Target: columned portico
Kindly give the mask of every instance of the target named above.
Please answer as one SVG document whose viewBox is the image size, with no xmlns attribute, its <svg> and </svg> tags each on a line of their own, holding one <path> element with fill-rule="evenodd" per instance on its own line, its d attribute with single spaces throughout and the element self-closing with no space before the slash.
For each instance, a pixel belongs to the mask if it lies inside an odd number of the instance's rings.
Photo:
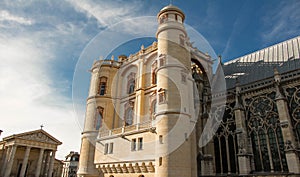
<svg viewBox="0 0 300 177">
<path fill-rule="evenodd" d="M 1 156 L 0 162 L 2 162 L 0 170 L 0 177 L 27 177 L 31 176 L 38 177 L 51 177 L 53 172 L 54 165 L 55 159 L 55 153 L 57 149 L 57 146 L 62 143 L 56 139 L 43 130 L 42 129 L 34 131 L 14 135 L 7 137 L 3 138 L 3 141 L 0 141 L 0 151 L 3 150 L 2 154 L 6 154 Z"/>
</svg>

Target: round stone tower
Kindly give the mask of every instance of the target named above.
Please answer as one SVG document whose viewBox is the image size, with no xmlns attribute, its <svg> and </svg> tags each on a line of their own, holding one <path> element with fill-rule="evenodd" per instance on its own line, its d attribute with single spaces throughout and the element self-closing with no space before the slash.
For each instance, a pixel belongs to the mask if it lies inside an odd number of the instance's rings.
<svg viewBox="0 0 300 177">
<path fill-rule="evenodd" d="M 87 101 L 86 113 L 85 118 L 84 128 L 82 133 L 82 137 L 80 153 L 81 156 L 79 162 L 79 168 L 77 172 L 78 177 L 93 177 L 98 176 L 98 173 L 94 165 L 94 159 L 95 147 L 96 139 L 98 132 L 95 127 L 94 125 L 94 121 L 96 112 L 96 104 L 95 99 L 91 99 L 97 95 L 97 88 L 96 86 L 99 81 L 99 68 L 94 66 L 91 70 L 91 76 L 89 94 Z"/>
<path fill-rule="evenodd" d="M 157 71 L 157 111 L 155 116 L 157 137 L 156 150 L 156 177 L 175 177 L 179 176 L 192 177 L 196 176 L 196 167 L 195 154 L 196 150 L 195 137 L 195 132 L 193 131 L 192 116 L 194 112 L 193 97 L 193 84 L 191 76 L 191 58 L 189 48 L 189 40 L 183 23 L 185 18 L 184 14 L 178 7 L 171 5 L 165 7 L 158 13 L 157 17 L 159 25 L 156 35 L 158 42 L 158 59 L 159 67 Z"/>
<path fill-rule="evenodd" d="M 119 66 L 118 62 L 111 60 L 99 60 L 95 61 L 90 71 L 91 75 L 89 94 L 87 100 L 84 129 L 82 133 L 82 137 L 80 154 L 79 167 L 77 174 L 78 177 L 104 177 L 95 167 L 94 161 L 96 153 L 100 153 L 96 148 L 96 141 L 99 131 L 111 129 L 118 123 L 115 121 L 117 116 L 114 111 L 114 108 L 112 100 L 111 90 L 113 79 L 118 70 Z"/>
</svg>

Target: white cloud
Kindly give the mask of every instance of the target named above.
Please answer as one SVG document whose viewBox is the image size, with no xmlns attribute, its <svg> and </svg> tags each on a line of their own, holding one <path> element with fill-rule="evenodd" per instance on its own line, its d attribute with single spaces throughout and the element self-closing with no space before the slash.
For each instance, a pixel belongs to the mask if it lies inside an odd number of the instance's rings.
<svg viewBox="0 0 300 177">
<path fill-rule="evenodd" d="M 129 18 L 136 17 L 137 11 L 142 7 L 141 4 L 143 4 L 136 1 L 132 1 L 128 2 L 122 1 L 106 1 L 96 2 L 92 0 L 82 1 L 72 0 L 68 0 L 75 8 L 77 10 L 80 12 L 84 12 L 89 17 L 93 17 L 97 19 L 100 24 L 100 25 L 105 26 L 105 27 L 116 23 L 122 20 L 123 19 Z"/>
<path fill-rule="evenodd" d="M 57 153 L 57 157 L 61 158 L 65 156 L 68 151 L 73 150 L 79 150 L 80 140 L 80 129 L 76 122 L 74 114 L 71 100 L 65 96 L 60 91 L 60 79 L 54 80 L 51 76 L 51 63 L 55 55 L 52 49 L 44 46 L 40 47 L 41 39 L 35 35 L 30 36 L 16 37 L 0 35 L 0 96 L 0 104 L 1 110 L 0 114 L 1 128 L 4 131 L 1 137 L 9 136 L 9 135 L 23 132 L 38 129 L 41 124 L 45 125 L 45 130 L 63 142 Z M 69 137 L 79 136 L 77 140 Z"/>
<path fill-rule="evenodd" d="M 34 23 L 33 20 L 25 18 L 20 16 L 14 15 L 9 12 L 5 10 L 1 10 L 0 13 L 0 23 L 1 21 L 4 22 L 13 22 L 24 25 L 32 25 Z"/>
<path fill-rule="evenodd" d="M 97 28 L 97 24 L 85 19 L 82 14 L 77 13 L 69 3 L 50 1 L 31 1 L 17 2 L 5 1 L 0 3 L 0 105 L 1 107 L 0 118 L 1 125 L 0 129 L 4 131 L 0 137 L 1 138 L 14 134 L 32 130 L 39 129 L 42 123 L 45 127 L 43 129 L 64 143 L 58 147 L 57 158 L 62 159 L 71 151 L 79 151 L 80 147 L 81 128 L 75 115 L 71 98 L 71 87 L 73 67 L 83 45 L 93 37 L 89 28 Z M 41 11 L 45 12 L 42 14 L 38 13 Z"/>
</svg>

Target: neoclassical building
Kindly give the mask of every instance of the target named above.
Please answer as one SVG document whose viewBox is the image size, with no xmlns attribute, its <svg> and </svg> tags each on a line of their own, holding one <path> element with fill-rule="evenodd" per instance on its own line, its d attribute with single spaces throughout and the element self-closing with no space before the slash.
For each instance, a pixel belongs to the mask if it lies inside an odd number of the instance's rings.
<svg viewBox="0 0 300 177">
<path fill-rule="evenodd" d="M 300 87 L 299 52 L 300 36 L 222 64 L 219 59 L 219 65 L 214 74 L 212 66 L 213 60 L 210 55 L 200 51 L 192 45 L 184 26 L 185 14 L 177 7 L 170 5 L 163 8 L 157 15 L 158 27 L 156 34 L 157 41 L 148 47 L 143 47 L 136 53 L 129 56 L 120 55 L 117 61 L 112 59 L 98 60 L 92 64 L 90 86 L 87 102 L 85 123 L 82 139 L 78 177 L 175 177 L 224 176 L 300 176 L 299 150 L 300 124 L 299 109 Z"/>
<path fill-rule="evenodd" d="M 57 146 L 62 144 L 61 142 L 52 136 L 42 129 L 36 130 L 4 137 L 2 141 L 0 141 L 0 176 L 3 177 L 60 177 L 62 168 L 62 162 L 54 158 L 57 150 Z"/>
</svg>

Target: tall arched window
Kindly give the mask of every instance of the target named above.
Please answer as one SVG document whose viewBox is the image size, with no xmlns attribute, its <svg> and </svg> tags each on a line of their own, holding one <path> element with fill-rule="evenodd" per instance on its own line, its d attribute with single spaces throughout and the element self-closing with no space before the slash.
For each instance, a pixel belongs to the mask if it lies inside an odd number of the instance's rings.
<svg viewBox="0 0 300 177">
<path fill-rule="evenodd" d="M 103 77 L 105 76 L 101 77 L 100 78 L 99 87 L 98 91 L 99 95 L 105 95 L 106 91 L 107 81 L 107 77 Z"/>
<path fill-rule="evenodd" d="M 248 126 L 249 132 L 251 139 L 253 151 L 253 155 L 255 164 L 255 171 L 277 171 L 281 172 L 284 171 L 288 171 L 287 163 L 285 155 L 283 139 L 276 104 L 274 101 L 275 97 L 275 91 L 265 96 L 260 96 L 253 98 L 246 99 L 246 103 L 249 104 L 247 109 L 248 121 Z"/>
<path fill-rule="evenodd" d="M 215 159 L 216 167 L 216 173 L 226 174 L 227 173 L 237 173 L 238 168 L 237 165 L 237 139 L 235 133 L 236 128 L 233 108 L 235 104 L 235 102 L 234 102 L 227 104 L 225 110 L 224 115 L 219 128 L 214 138 Z M 220 109 L 222 109 L 221 106 Z"/>
<path fill-rule="evenodd" d="M 156 72 L 157 68 L 157 61 L 155 60 L 151 67 L 151 84 L 157 84 L 157 76 Z"/>
<path fill-rule="evenodd" d="M 127 78 L 128 82 L 127 83 L 127 93 L 130 94 L 134 92 L 135 88 L 135 73 L 130 73 Z"/>
<path fill-rule="evenodd" d="M 154 116 L 156 113 L 156 102 L 157 104 L 156 100 L 156 99 L 152 101 L 151 106 L 151 110 L 150 111 L 151 115 L 151 119 L 154 120 Z"/>
<path fill-rule="evenodd" d="M 101 128 L 103 119 L 103 110 L 105 110 L 101 107 L 97 107 L 96 112 L 95 120 L 94 125 L 95 125 L 95 129 L 98 130 Z"/>
<path fill-rule="evenodd" d="M 133 114 L 134 116 L 133 109 L 133 102 L 130 102 L 126 104 L 125 107 L 125 117 L 124 122 L 125 120 L 125 126 L 132 125 L 133 123 Z"/>
</svg>

